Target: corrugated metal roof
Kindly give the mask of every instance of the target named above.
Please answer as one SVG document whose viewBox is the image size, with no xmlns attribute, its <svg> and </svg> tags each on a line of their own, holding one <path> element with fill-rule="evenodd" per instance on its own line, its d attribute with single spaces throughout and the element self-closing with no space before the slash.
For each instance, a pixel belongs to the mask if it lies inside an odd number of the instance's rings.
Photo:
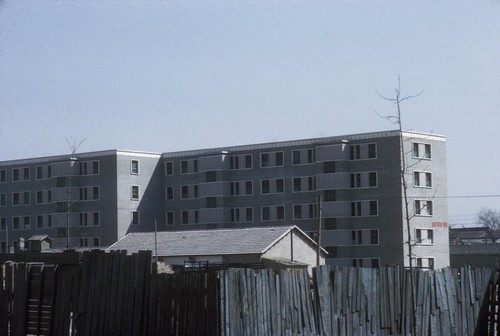
<svg viewBox="0 0 500 336">
<path fill-rule="evenodd" d="M 296 226 L 280 226 L 278 227 L 265 227 L 247 228 L 203 230 L 165 231 L 157 232 L 157 250 L 159 256 L 213 255 L 246 254 L 260 254 L 265 252 L 291 230 Z M 134 253 L 140 250 L 151 250 L 154 254 L 155 246 L 155 236 L 154 232 L 148 232 L 144 233 L 129 233 L 106 250 L 127 250 L 127 253 Z M 303 234 L 306 240 L 310 238 Z"/>
<path fill-rule="evenodd" d="M 480 244 L 458 245 L 450 245 L 450 255 L 500 255 L 500 243 L 492 243 L 490 244 Z"/>
</svg>

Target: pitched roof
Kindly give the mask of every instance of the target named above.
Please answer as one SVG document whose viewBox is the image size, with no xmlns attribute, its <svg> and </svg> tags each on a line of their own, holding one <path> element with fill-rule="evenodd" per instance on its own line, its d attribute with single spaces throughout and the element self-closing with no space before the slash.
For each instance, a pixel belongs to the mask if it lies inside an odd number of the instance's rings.
<svg viewBox="0 0 500 336">
<path fill-rule="evenodd" d="M 29 241 L 41 241 L 46 239 L 49 240 L 53 240 L 47 235 L 35 235 L 30 238 L 29 237 Z"/>
<path fill-rule="evenodd" d="M 500 255 L 500 243 L 491 243 L 489 244 L 479 244 L 457 245 L 450 245 L 450 255 Z"/>
<path fill-rule="evenodd" d="M 265 252 L 283 237 L 288 234 L 290 230 L 295 229 L 302 233 L 306 240 L 314 243 L 308 236 L 295 226 L 280 226 L 278 227 L 261 227 L 229 229 L 195 230 L 171 231 L 165 231 L 157 232 L 157 250 L 159 256 L 175 256 L 208 255 L 251 254 L 261 254 Z M 134 253 L 140 250 L 155 250 L 155 236 L 154 232 L 144 232 L 142 233 L 130 233 L 109 247 L 107 250 L 127 250 L 127 253 Z"/>
</svg>

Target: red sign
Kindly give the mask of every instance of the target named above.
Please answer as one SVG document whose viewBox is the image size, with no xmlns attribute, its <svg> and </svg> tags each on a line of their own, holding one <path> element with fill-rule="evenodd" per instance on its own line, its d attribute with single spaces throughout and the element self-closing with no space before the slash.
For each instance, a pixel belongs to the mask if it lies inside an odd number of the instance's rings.
<svg viewBox="0 0 500 336">
<path fill-rule="evenodd" d="M 432 227 L 441 227 L 445 228 L 448 227 L 448 223 L 446 222 L 432 222 Z"/>
</svg>

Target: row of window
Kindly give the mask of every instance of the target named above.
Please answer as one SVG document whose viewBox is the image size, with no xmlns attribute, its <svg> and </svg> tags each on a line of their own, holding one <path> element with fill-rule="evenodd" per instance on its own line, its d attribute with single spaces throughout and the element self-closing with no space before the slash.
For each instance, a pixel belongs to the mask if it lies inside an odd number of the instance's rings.
<svg viewBox="0 0 500 336">
<path fill-rule="evenodd" d="M 276 151 L 274 152 L 268 152 L 260 153 L 260 168 L 275 167 L 284 167 L 284 151 Z M 230 157 L 229 164 L 229 168 L 232 170 L 247 169 L 253 169 L 253 154 L 242 154 L 240 155 L 235 155 Z M 311 164 L 316 162 L 314 149 L 302 149 L 300 150 L 292 150 L 292 164 L 294 165 Z M 372 143 L 373 144 L 367 144 L 368 150 L 365 158 L 361 153 L 361 145 L 350 145 L 350 160 L 373 159 L 377 156 L 376 144 Z M 198 172 L 198 159 L 190 159 L 188 160 L 181 160 L 179 164 L 180 174 L 189 174 Z M 174 175 L 174 161 L 167 161 L 165 164 L 165 175 Z"/>
<path fill-rule="evenodd" d="M 260 190 L 261 194 L 268 194 L 285 193 L 285 180 L 282 178 L 277 178 L 275 179 L 262 179 L 260 182 Z M 296 177 L 292 179 L 293 187 L 293 192 L 316 191 L 316 180 L 315 176 L 305 176 L 303 177 Z M 253 181 L 249 180 L 245 181 L 241 181 L 229 182 L 230 196 L 248 195 L 253 195 Z M 360 177 L 366 173 L 355 173 L 351 174 L 351 188 L 376 187 L 377 185 L 377 172 L 370 172 L 365 174 L 368 176 L 368 181 L 365 185 Z M 198 185 L 184 185 L 180 187 L 180 199 L 189 199 L 198 198 Z M 166 189 L 166 200 L 174 200 L 174 187 L 168 186 Z M 328 196 L 334 194 L 334 190 L 325 190 L 325 201 L 335 201 L 334 197 Z"/>
<path fill-rule="evenodd" d="M 73 213 L 73 215 L 76 215 L 78 219 L 78 226 L 100 226 L 100 212 L 81 212 L 79 213 Z M 26 215 L 24 216 L 13 216 L 11 221 L 12 225 L 12 230 L 24 230 L 31 229 L 31 216 Z M 51 214 L 47 214 L 43 215 L 36 215 L 36 228 L 39 229 L 45 228 L 49 228 L 54 227 L 55 215 Z M 0 231 L 5 231 L 7 227 L 7 217 L 0 217 Z M 73 225 L 77 224 L 72 222 Z"/>
<path fill-rule="evenodd" d="M 78 188 L 79 196 L 78 200 L 84 201 L 91 200 L 100 200 L 100 190 L 99 186 L 92 186 L 90 187 L 84 187 Z M 31 191 L 23 191 L 21 192 L 12 192 L 11 203 L 13 206 L 30 205 L 31 201 Z M 52 202 L 52 190 L 48 190 L 44 191 L 36 191 L 36 204 L 43 204 Z M 7 206 L 7 194 L 1 192 L 0 197 L 0 206 L 2 207 Z"/>
<path fill-rule="evenodd" d="M 96 161 L 86 161 L 78 162 L 78 175 L 82 176 L 87 175 L 99 175 L 99 161 L 95 160 Z M 12 173 L 11 178 L 12 182 L 29 181 L 31 176 L 31 171 L 30 167 L 23 167 L 19 168 L 12 168 L 11 173 Z M 46 165 L 44 166 L 39 166 L 35 167 L 36 179 L 38 180 L 47 179 L 52 177 L 52 165 Z M 7 182 L 7 169 L 0 169 L 0 183 L 4 183 Z M 138 172 L 138 160 L 137 162 L 137 174 Z"/>
</svg>

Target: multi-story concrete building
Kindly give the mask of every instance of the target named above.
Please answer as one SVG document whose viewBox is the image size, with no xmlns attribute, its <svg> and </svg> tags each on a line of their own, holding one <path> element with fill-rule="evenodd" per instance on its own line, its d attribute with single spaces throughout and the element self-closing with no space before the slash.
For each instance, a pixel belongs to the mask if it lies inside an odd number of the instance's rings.
<svg viewBox="0 0 500 336">
<path fill-rule="evenodd" d="M 4 250 L 8 240 L 12 246 L 34 234 L 47 234 L 54 239 L 54 246 L 67 246 L 66 226 L 70 226 L 70 246 L 108 246 L 129 232 L 152 231 L 156 223 L 158 230 L 168 230 L 260 226 L 295 225 L 314 236 L 318 227 L 319 203 L 321 207 L 321 243 L 329 252 L 327 263 L 333 265 L 361 266 L 408 265 L 408 233 L 405 218 L 405 201 L 400 171 L 405 171 L 410 219 L 410 233 L 414 265 L 433 268 L 449 266 L 448 228 L 447 221 L 445 137 L 413 132 L 402 132 L 402 143 L 399 130 L 361 134 L 158 154 L 123 151 L 109 151 L 78 154 L 73 158 L 66 156 L 0 162 L 1 229 L 0 238 Z M 405 163 L 403 167 L 400 153 L 404 153 Z M 10 239 L 4 239 L 7 227 Z"/>
</svg>

